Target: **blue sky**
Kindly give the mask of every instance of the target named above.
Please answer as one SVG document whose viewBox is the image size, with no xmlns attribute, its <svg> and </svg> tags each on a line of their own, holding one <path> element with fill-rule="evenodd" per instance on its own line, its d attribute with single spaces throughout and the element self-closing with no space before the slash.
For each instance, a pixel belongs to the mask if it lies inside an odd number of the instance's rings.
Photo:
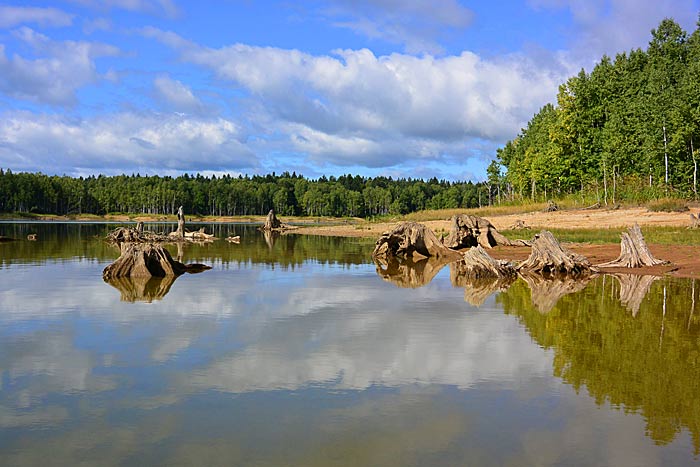
<svg viewBox="0 0 700 467">
<path fill-rule="evenodd" d="M 471 2 L 455 0 L 322 0 L 303 2 L 280 1 L 76 0 L 48 2 L 28 1 L 0 4 L 0 167 L 14 170 L 74 175 L 135 173 L 169 175 L 186 173 L 219 174 L 263 174 L 288 170 L 312 177 L 350 173 L 360 175 L 481 180 L 497 148 L 512 139 L 541 106 L 554 100 L 559 85 L 582 68 L 589 70 L 601 56 L 647 46 L 651 30 L 665 17 L 672 17 L 689 33 L 696 29 L 700 0 L 509 0 L 498 2 Z"/>
</svg>

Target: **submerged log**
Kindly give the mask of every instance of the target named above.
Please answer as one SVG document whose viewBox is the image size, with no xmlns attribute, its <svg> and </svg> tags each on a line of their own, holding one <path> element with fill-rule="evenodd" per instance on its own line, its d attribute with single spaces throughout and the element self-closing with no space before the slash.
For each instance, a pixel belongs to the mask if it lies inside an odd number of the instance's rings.
<svg viewBox="0 0 700 467">
<path fill-rule="evenodd" d="M 169 252 L 161 244 L 125 242 L 120 244 L 120 257 L 103 270 L 103 279 L 107 281 L 115 278 L 126 277 L 156 277 L 177 276 L 187 272 L 198 272 L 212 267 L 199 264 L 186 265 L 173 259 Z"/>
<path fill-rule="evenodd" d="M 589 273 L 591 268 L 591 264 L 586 258 L 571 251 L 562 246 L 549 231 L 544 230 L 537 234 L 532 244 L 532 250 L 528 259 L 520 263 L 517 267 L 517 271 L 529 271 L 547 275 L 566 274 L 576 275 Z"/>
<path fill-rule="evenodd" d="M 376 242 L 374 250 L 372 254 L 373 258 L 382 257 L 387 258 L 394 257 L 411 258 L 415 253 L 426 257 L 438 257 L 457 260 L 462 256 L 459 253 L 452 250 L 443 245 L 433 232 L 423 224 L 412 222 L 402 222 L 389 232 L 384 232 Z"/>
<path fill-rule="evenodd" d="M 16 239 L 14 238 L 0 235 L 0 243 L 3 243 L 16 241 Z"/>
<path fill-rule="evenodd" d="M 469 248 L 479 245 L 485 248 L 491 248 L 498 245 L 504 245 L 509 246 L 526 244 L 522 241 L 511 241 L 497 231 L 497 229 L 486 219 L 471 215 L 462 214 L 452 216 L 451 221 L 451 230 L 448 236 L 443 242 L 446 247 L 453 249 Z"/>
<path fill-rule="evenodd" d="M 596 267 L 610 267 L 633 268 L 648 266 L 654 266 L 664 264 L 668 264 L 668 261 L 656 259 L 649 250 L 644 239 L 639 225 L 637 224 L 629 228 L 628 231 L 621 234 L 621 252 L 618 259 L 597 265 Z"/>
</svg>

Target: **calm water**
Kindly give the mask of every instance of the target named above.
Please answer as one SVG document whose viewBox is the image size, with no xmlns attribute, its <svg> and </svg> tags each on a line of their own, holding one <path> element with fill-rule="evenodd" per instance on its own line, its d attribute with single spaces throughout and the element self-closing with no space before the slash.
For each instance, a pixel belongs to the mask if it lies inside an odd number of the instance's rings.
<svg viewBox="0 0 700 467">
<path fill-rule="evenodd" d="M 428 264 L 375 266 L 369 260 L 373 242 L 293 235 L 267 240 L 249 225 L 207 225 L 219 236 L 242 235 L 241 245 L 219 241 L 205 245 L 188 245 L 181 252 L 184 261 L 211 264 L 214 269 L 168 281 L 104 283 L 100 271 L 119 255 L 101 240 L 114 224 L 3 224 L 0 234 L 23 240 L 0 245 L 0 465 L 373 465 L 515 465 L 683 465 L 700 462 L 700 312 L 696 308 L 700 285 L 686 280 L 604 276 L 585 282 L 542 282 L 533 277 L 509 283 L 467 283 L 456 269 Z M 25 240 L 27 233 L 39 233 L 36 243 Z M 154 230 L 172 230 L 172 226 L 148 226 Z"/>
</svg>

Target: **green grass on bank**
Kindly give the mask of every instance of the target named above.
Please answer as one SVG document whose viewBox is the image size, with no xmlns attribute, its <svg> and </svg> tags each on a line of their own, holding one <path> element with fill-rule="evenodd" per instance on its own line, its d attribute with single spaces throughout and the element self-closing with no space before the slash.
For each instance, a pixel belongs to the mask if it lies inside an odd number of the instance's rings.
<svg viewBox="0 0 700 467">
<path fill-rule="evenodd" d="M 683 227 L 642 227 L 642 232 L 647 243 L 652 244 L 677 245 L 700 245 L 700 229 L 687 229 Z M 559 241 L 566 242 L 600 244 L 620 242 L 620 236 L 626 229 L 609 228 L 599 229 L 560 229 L 553 228 L 548 229 Z M 510 239 L 532 239 L 538 230 L 506 230 L 500 232 Z"/>
</svg>

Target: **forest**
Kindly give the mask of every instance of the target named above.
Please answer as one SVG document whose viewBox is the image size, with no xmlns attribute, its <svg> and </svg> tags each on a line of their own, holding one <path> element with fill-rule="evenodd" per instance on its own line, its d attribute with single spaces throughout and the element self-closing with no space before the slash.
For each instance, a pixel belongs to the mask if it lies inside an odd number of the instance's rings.
<svg viewBox="0 0 700 467">
<path fill-rule="evenodd" d="M 588 74 L 584 69 L 560 86 L 556 104 L 547 104 L 537 112 L 515 138 L 496 151 L 496 158 L 487 169 L 487 181 L 478 183 L 379 177 L 372 178 L 349 175 L 311 180 L 295 173 L 244 176 L 208 176 L 184 174 L 178 177 L 133 175 L 73 177 L 0 170 L 0 212 L 41 213 L 64 215 L 122 213 L 173 214 L 181 204 L 187 213 L 218 216 L 262 215 L 274 208 L 280 215 L 370 217 L 391 214 L 403 214 L 428 209 L 470 208 L 504 201 L 514 203 L 574 197 L 582 202 L 593 200 L 606 204 L 622 201 L 641 202 L 664 197 L 698 199 L 698 163 L 700 144 L 700 16 L 696 30 L 690 36 L 674 21 L 666 18 L 652 32 L 647 50 L 635 49 L 612 58 L 604 56 Z"/>
<path fill-rule="evenodd" d="M 489 167 L 489 177 L 503 184 L 505 194 L 509 200 L 527 199 L 540 200 L 573 195 L 606 203 L 622 201 L 644 201 L 661 197 L 697 198 L 698 171 L 697 162 L 700 145 L 700 17 L 696 29 L 690 36 L 673 20 L 665 19 L 652 32 L 647 51 L 639 49 L 619 54 L 613 59 L 604 55 L 589 74 L 582 70 L 559 87 L 556 105 L 548 104 L 536 113 L 521 132 L 497 151 L 497 159 Z"/>
<path fill-rule="evenodd" d="M 187 213 L 213 216 L 264 215 L 272 208 L 280 215 L 355 217 L 370 217 L 389 214 L 404 214 L 426 209 L 469 208 L 486 204 L 497 195 L 495 188 L 484 183 L 450 182 L 434 178 L 428 181 L 385 177 L 370 178 L 348 175 L 311 180 L 295 173 L 271 174 L 263 176 L 206 176 L 185 174 L 179 177 L 130 175 L 85 177 L 51 176 L 39 173 L 14 172 L 0 169 L 0 212 L 56 214 L 60 215 L 121 213 L 165 215 L 174 214 L 181 204 Z"/>
</svg>

